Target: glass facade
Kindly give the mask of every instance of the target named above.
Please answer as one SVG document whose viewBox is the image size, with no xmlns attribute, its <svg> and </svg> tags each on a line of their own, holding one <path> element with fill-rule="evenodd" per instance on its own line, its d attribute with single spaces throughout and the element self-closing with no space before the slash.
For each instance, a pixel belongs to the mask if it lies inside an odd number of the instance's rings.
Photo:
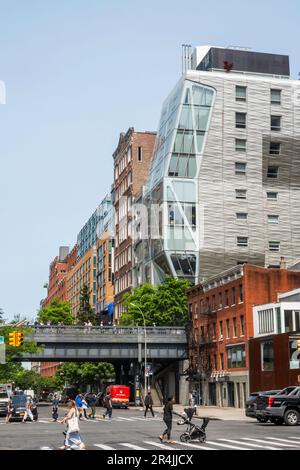
<svg viewBox="0 0 300 470">
<path fill-rule="evenodd" d="M 146 190 L 145 201 L 148 208 L 150 224 L 148 246 L 149 247 L 145 270 L 147 280 L 156 283 L 162 282 L 166 274 L 187 278 L 196 283 L 199 270 L 200 218 L 198 195 L 198 181 L 215 94 L 215 89 L 182 78 L 164 104 L 162 111 L 155 145 L 152 165 Z M 153 237 L 152 229 L 153 225 L 158 225 L 157 236 Z M 153 206 L 158 207 L 159 215 L 153 218 Z"/>
</svg>

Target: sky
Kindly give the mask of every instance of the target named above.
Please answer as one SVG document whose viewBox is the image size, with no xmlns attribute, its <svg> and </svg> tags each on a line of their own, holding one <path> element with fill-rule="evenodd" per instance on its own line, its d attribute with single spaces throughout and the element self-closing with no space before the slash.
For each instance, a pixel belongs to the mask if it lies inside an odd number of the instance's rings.
<svg viewBox="0 0 300 470">
<path fill-rule="evenodd" d="M 190 0 L 186 2 L 175 0 L 28 0 L 0 0 L 0 81 L 6 85 L 6 104 L 0 104 L 0 306 L 4 309 L 7 320 L 18 314 L 32 318 L 39 307 L 40 300 L 47 295 L 43 285 L 48 281 L 49 265 L 62 245 L 74 246 L 78 232 L 110 188 L 112 181 L 112 155 L 117 145 L 120 132 L 125 131 L 131 126 L 140 131 L 157 129 L 162 102 L 181 76 L 181 44 L 226 46 L 231 45 L 250 47 L 258 51 L 290 54 L 292 77 L 297 78 L 300 71 L 299 36 L 300 8 L 299 0 L 280 1 L 258 0 L 243 2 L 235 0 Z"/>
</svg>

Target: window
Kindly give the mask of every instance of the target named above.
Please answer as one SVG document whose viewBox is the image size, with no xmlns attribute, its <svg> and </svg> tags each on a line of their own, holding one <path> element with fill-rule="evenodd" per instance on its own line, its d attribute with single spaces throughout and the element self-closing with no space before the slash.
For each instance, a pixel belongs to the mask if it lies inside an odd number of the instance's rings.
<svg viewBox="0 0 300 470">
<path fill-rule="evenodd" d="M 215 311 L 216 309 L 216 297 L 214 294 L 212 297 L 212 311 Z"/>
<path fill-rule="evenodd" d="M 227 367 L 228 369 L 235 368 L 241 368 L 246 367 L 246 359 L 245 348 L 244 344 L 239 346 L 231 347 L 227 349 Z"/>
<path fill-rule="evenodd" d="M 220 321 L 219 324 L 219 330 L 220 332 L 219 339 L 223 339 L 223 321 Z"/>
<path fill-rule="evenodd" d="M 236 189 L 235 191 L 236 195 L 236 199 L 247 199 L 247 190 L 241 189 Z"/>
<path fill-rule="evenodd" d="M 279 224 L 279 216 L 277 215 L 268 215 L 268 223 L 271 224 Z"/>
<path fill-rule="evenodd" d="M 271 341 L 266 341 L 261 343 L 261 353 L 262 367 L 262 371 L 270 371 L 274 369 L 274 355 L 273 342 Z"/>
<path fill-rule="evenodd" d="M 267 309 L 258 312 L 258 318 L 259 334 L 273 333 L 274 331 L 274 324 L 273 309 Z"/>
<path fill-rule="evenodd" d="M 283 117 L 275 115 L 271 115 L 271 131 L 275 131 L 277 132 L 281 131 L 281 118 Z"/>
<path fill-rule="evenodd" d="M 228 307 L 229 305 L 229 291 L 227 290 L 225 290 L 225 306 Z"/>
<path fill-rule="evenodd" d="M 281 103 L 281 90 L 279 89 L 271 89 L 271 104 L 280 105 Z"/>
<path fill-rule="evenodd" d="M 244 336 L 245 332 L 245 326 L 244 319 L 244 315 L 241 315 L 240 318 L 240 324 L 241 332 L 241 336 Z"/>
<path fill-rule="evenodd" d="M 226 321 L 226 325 L 227 339 L 231 338 L 230 337 L 230 321 L 228 318 Z"/>
<path fill-rule="evenodd" d="M 235 165 L 235 174 L 238 175 L 245 175 L 246 173 L 246 163 L 240 162 L 236 162 Z"/>
<path fill-rule="evenodd" d="M 248 214 L 246 213 L 236 213 L 236 219 L 239 220 L 247 220 Z"/>
<path fill-rule="evenodd" d="M 268 178 L 272 178 L 274 179 L 278 178 L 278 176 L 279 168 L 276 166 L 268 166 L 267 172 L 267 176 Z"/>
<path fill-rule="evenodd" d="M 270 200 L 277 200 L 278 198 L 278 192 L 267 192 L 267 199 Z"/>
<path fill-rule="evenodd" d="M 237 238 L 237 246 L 240 247 L 248 247 L 248 237 L 244 237 L 240 236 L 238 237 Z"/>
<path fill-rule="evenodd" d="M 285 331 L 286 333 L 294 331 L 293 322 L 293 311 L 291 310 L 285 310 L 284 313 Z"/>
<path fill-rule="evenodd" d="M 239 286 L 239 302 L 242 303 L 243 303 L 243 286 L 241 283 Z"/>
<path fill-rule="evenodd" d="M 278 241 L 269 241 L 269 251 L 272 252 L 280 252 L 280 242 Z"/>
<path fill-rule="evenodd" d="M 224 355 L 222 352 L 220 355 L 220 369 L 223 370 L 224 370 Z"/>
<path fill-rule="evenodd" d="M 222 300 L 222 294 L 220 291 L 219 296 L 219 309 L 221 309 L 223 305 Z"/>
<path fill-rule="evenodd" d="M 214 321 L 213 326 L 213 340 L 216 340 L 216 324 Z"/>
<path fill-rule="evenodd" d="M 235 139 L 235 150 L 238 152 L 246 152 L 246 139 Z"/>
<path fill-rule="evenodd" d="M 234 317 L 233 320 L 233 333 L 234 337 L 237 337 L 237 326 L 236 317 Z"/>
<path fill-rule="evenodd" d="M 236 86 L 236 101 L 241 102 L 246 102 L 247 96 L 247 87 L 243 86 Z"/>
<path fill-rule="evenodd" d="M 235 305 L 236 303 L 236 291 L 235 287 L 232 287 L 232 305 Z"/>
<path fill-rule="evenodd" d="M 137 159 L 140 163 L 142 160 L 142 148 L 140 145 L 137 149 Z"/>
<path fill-rule="evenodd" d="M 246 113 L 241 113 L 237 112 L 236 115 L 236 128 L 243 129 L 247 128 L 246 127 Z"/>
<path fill-rule="evenodd" d="M 270 144 L 269 151 L 270 155 L 280 155 L 281 151 L 281 143 L 279 142 L 270 142 Z"/>
</svg>

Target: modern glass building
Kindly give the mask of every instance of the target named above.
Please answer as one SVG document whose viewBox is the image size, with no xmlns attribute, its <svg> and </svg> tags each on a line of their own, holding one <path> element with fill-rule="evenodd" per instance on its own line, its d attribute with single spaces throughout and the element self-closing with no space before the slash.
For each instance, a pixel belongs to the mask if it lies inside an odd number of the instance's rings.
<svg viewBox="0 0 300 470">
<path fill-rule="evenodd" d="M 300 82 L 289 77 L 289 56 L 232 49 L 204 46 L 195 48 L 188 68 L 163 105 L 150 173 L 143 199 L 148 209 L 148 234 L 143 252 L 145 272 L 144 279 L 154 284 L 162 282 L 166 275 L 184 277 L 194 282 L 199 282 L 238 264 L 250 263 L 262 266 L 279 267 L 281 255 L 289 262 L 300 257 L 300 227 L 298 221 L 300 217 Z"/>
</svg>

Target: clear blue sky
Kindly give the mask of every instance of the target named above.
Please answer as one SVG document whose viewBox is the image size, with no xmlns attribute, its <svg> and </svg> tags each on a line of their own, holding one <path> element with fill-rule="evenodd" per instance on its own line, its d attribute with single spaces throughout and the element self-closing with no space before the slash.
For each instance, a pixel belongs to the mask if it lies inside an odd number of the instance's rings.
<svg viewBox="0 0 300 470">
<path fill-rule="evenodd" d="M 112 154 L 118 142 L 119 133 L 132 125 L 138 130 L 156 130 L 162 102 L 181 74 L 181 44 L 241 45 L 251 47 L 255 50 L 289 54 L 294 78 L 300 71 L 299 36 L 300 12 L 299 1 L 255 0 L 244 2 L 235 0 L 219 1 L 190 0 L 186 2 L 174 0 L 25 0 L 0 0 L 0 79 L 6 83 L 7 103 L 0 106 L 0 304 L 9 318 L 18 313 L 33 316 L 46 292 L 42 287 L 48 277 L 49 263 L 57 253 L 60 245 L 74 245 L 78 231 L 110 187 L 112 180 Z"/>
</svg>

